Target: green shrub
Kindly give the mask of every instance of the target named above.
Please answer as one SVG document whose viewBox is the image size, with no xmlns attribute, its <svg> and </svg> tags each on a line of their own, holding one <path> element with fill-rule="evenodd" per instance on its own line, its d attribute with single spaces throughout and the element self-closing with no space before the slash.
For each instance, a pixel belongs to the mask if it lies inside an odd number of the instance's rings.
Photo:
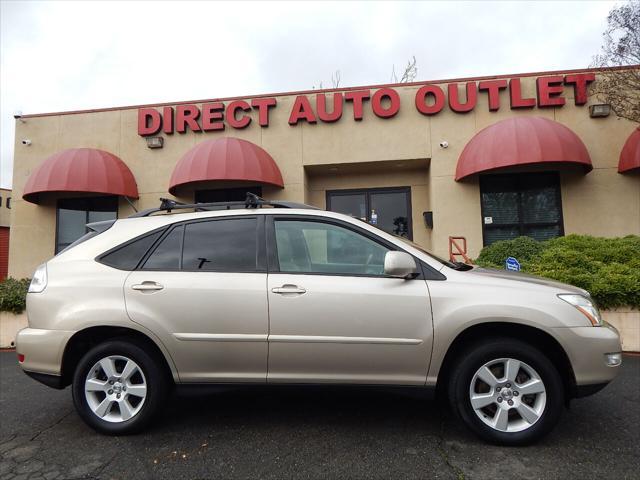
<svg viewBox="0 0 640 480">
<path fill-rule="evenodd" d="M 497 242 L 483 249 L 477 260 L 478 265 L 496 268 L 504 268 L 504 262 L 508 256 L 513 256 L 520 261 L 523 271 L 573 285 L 587 290 L 601 308 L 612 308 L 624 306 L 640 308 L 640 236 L 628 236 L 620 238 L 602 238 L 580 235 L 571 235 L 542 242 L 538 242 L 525 236 L 513 240 Z"/>
<path fill-rule="evenodd" d="M 511 256 L 516 258 L 521 264 L 525 264 L 530 260 L 539 256 L 546 247 L 545 243 L 537 241 L 530 237 L 523 236 L 510 240 L 506 240 L 498 241 L 487 247 L 483 248 L 476 262 L 478 265 L 493 268 L 504 268 L 506 259 Z"/>
<path fill-rule="evenodd" d="M 1 282 L 0 283 L 0 311 L 6 311 L 18 314 L 24 311 L 26 307 L 26 295 L 30 283 L 30 279 L 19 279 L 8 278 Z"/>
</svg>

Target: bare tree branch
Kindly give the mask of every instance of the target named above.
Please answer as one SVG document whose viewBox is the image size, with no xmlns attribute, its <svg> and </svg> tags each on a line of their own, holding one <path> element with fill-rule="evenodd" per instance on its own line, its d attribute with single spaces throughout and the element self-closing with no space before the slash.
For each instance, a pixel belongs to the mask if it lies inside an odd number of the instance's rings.
<svg viewBox="0 0 640 480">
<path fill-rule="evenodd" d="M 417 62 L 415 56 L 412 56 L 412 60 L 409 60 L 399 83 L 405 83 L 412 82 L 416 78 L 417 74 L 417 68 L 416 64 Z"/>
<path fill-rule="evenodd" d="M 590 93 L 599 97 L 605 102 L 611 105 L 613 112 L 620 117 L 640 123 L 640 70 L 637 66 L 640 62 L 640 2 L 632 1 L 611 10 L 607 18 L 608 24 L 603 36 L 604 41 L 600 54 L 594 56 L 592 66 L 599 67 L 626 66 L 636 66 L 625 70 L 606 71 L 599 74 L 596 82 L 591 85 Z"/>
<path fill-rule="evenodd" d="M 341 78 L 341 74 L 340 70 L 336 70 L 335 73 L 332 73 L 332 78 L 331 76 L 333 88 L 338 88 L 340 84 Z"/>
</svg>

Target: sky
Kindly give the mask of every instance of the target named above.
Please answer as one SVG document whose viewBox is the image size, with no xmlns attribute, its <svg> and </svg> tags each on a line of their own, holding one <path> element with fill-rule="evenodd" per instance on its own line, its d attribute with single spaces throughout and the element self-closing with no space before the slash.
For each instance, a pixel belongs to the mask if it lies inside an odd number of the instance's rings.
<svg viewBox="0 0 640 480">
<path fill-rule="evenodd" d="M 97 1 L 0 1 L 0 187 L 11 187 L 16 111 L 25 114 L 292 91 L 332 86 L 331 74 L 339 69 L 342 87 L 391 82 L 392 69 L 401 73 L 408 60 L 415 55 L 418 67 L 415 81 L 588 67 L 601 45 L 607 13 L 619 3 L 602 1 L 520 2 L 271 2 Z"/>
</svg>

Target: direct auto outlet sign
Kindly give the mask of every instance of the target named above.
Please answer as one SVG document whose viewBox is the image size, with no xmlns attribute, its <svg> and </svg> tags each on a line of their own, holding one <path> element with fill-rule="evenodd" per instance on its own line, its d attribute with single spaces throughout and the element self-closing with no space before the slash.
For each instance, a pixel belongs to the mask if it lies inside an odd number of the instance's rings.
<svg viewBox="0 0 640 480">
<path fill-rule="evenodd" d="M 575 74 L 538 77 L 536 81 L 536 98 L 523 97 L 520 78 L 483 80 L 466 82 L 463 95 L 459 83 L 450 83 L 443 88 L 435 84 L 425 84 L 417 90 L 412 107 L 425 116 L 436 115 L 447 106 L 454 112 L 465 113 L 474 110 L 479 102 L 486 101 L 490 111 L 497 111 L 501 108 L 500 95 L 501 90 L 509 90 L 509 109 L 560 107 L 567 102 L 563 95 L 565 86 L 573 88 L 575 105 L 585 105 L 588 99 L 587 86 L 596 79 L 594 73 L 579 73 Z M 164 107 L 160 110 L 153 108 L 139 108 L 138 113 L 138 134 L 142 136 L 154 135 L 161 132 L 166 134 L 223 130 L 228 127 L 234 129 L 243 129 L 256 121 L 260 127 L 269 127 L 270 111 L 278 106 L 276 97 L 262 97 L 249 100 L 234 100 L 227 103 L 215 101 L 199 105 L 191 104 Z M 393 87 L 384 87 L 376 90 L 363 89 L 340 92 L 298 95 L 289 113 L 289 125 L 294 126 L 301 122 L 310 124 L 335 122 L 348 115 L 355 121 L 363 121 L 365 109 L 369 109 L 377 117 L 385 119 L 394 117 L 402 107 L 399 93 Z M 314 103 L 309 97 L 315 97 Z"/>
</svg>

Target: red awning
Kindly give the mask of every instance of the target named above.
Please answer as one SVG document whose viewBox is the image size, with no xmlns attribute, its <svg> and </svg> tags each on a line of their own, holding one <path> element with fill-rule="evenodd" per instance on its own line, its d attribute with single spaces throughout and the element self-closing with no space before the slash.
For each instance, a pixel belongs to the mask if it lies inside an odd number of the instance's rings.
<svg viewBox="0 0 640 480">
<path fill-rule="evenodd" d="M 177 164 L 170 179 L 169 192 L 175 195 L 178 187 L 195 182 L 208 181 L 246 181 L 283 187 L 283 180 L 279 169 L 272 157 L 262 148 L 248 141 L 229 137 L 208 140 L 198 144 L 185 154 Z"/>
<path fill-rule="evenodd" d="M 59 192 L 92 193 L 127 196 L 133 198 L 138 198 L 138 192 L 136 182 L 132 173 L 123 161 L 111 153 L 102 150 L 90 148 L 75 148 L 61 151 L 49 157 L 33 171 L 26 183 L 23 194 L 23 199 L 33 203 L 38 203 L 40 194 L 47 192 Z"/>
<path fill-rule="evenodd" d="M 585 146 L 578 136 L 567 127 L 557 122 L 541 117 L 516 117 L 500 121 L 480 131 L 468 142 L 460 156 L 457 164 L 455 180 L 458 181 L 473 174 L 505 167 L 551 163 L 556 164 L 576 164 L 582 166 L 586 172 L 592 170 L 591 159 Z"/>
<path fill-rule="evenodd" d="M 631 134 L 625 143 L 621 152 L 618 167 L 618 172 L 621 173 L 640 169 L 640 127 L 637 127 Z"/>
</svg>

